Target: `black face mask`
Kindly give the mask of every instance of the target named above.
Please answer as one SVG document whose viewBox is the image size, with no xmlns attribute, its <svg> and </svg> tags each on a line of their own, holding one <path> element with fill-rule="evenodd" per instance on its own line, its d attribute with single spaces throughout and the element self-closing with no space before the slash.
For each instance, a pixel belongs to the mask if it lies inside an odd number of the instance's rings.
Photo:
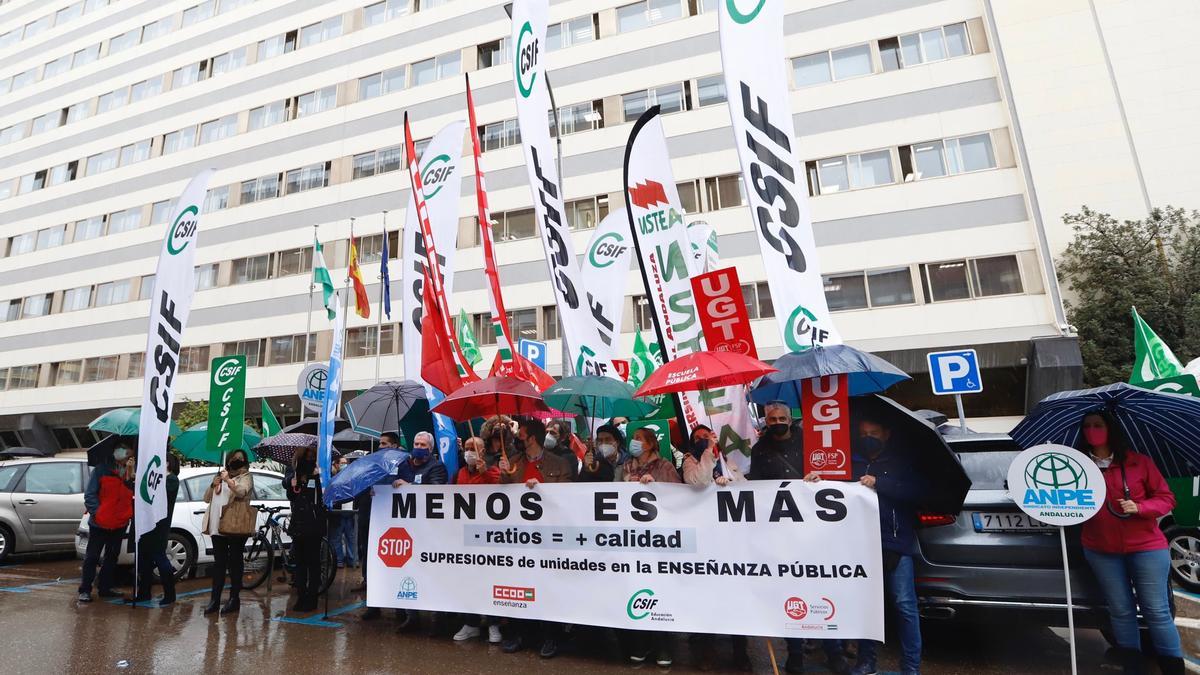
<svg viewBox="0 0 1200 675">
<path fill-rule="evenodd" d="M 855 439 L 852 445 L 852 449 L 860 454 L 868 456 L 876 456 L 884 450 L 885 446 L 884 441 L 872 436 L 864 436 Z"/>
<path fill-rule="evenodd" d="M 248 462 L 239 458 L 235 458 L 227 462 L 226 468 L 230 471 L 237 471 L 242 469 L 248 466 Z"/>
<path fill-rule="evenodd" d="M 774 424 L 767 425 L 768 432 L 775 437 L 782 437 L 786 435 L 790 429 L 790 425 L 786 423 L 778 423 Z"/>
</svg>

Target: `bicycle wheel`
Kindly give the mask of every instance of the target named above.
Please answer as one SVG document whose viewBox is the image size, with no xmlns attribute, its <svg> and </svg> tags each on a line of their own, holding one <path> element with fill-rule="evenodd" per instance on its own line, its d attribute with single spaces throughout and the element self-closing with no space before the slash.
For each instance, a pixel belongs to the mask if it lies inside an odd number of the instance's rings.
<svg viewBox="0 0 1200 675">
<path fill-rule="evenodd" d="M 260 531 L 251 541 L 249 546 L 245 549 L 243 564 L 243 588 L 250 589 L 256 588 L 264 583 L 273 569 L 274 553 L 273 549 L 266 537 Z"/>
<path fill-rule="evenodd" d="M 323 593 L 327 591 L 333 582 L 336 572 L 336 560 L 332 549 L 327 538 L 322 537 L 320 547 L 322 583 L 319 592 Z"/>
</svg>

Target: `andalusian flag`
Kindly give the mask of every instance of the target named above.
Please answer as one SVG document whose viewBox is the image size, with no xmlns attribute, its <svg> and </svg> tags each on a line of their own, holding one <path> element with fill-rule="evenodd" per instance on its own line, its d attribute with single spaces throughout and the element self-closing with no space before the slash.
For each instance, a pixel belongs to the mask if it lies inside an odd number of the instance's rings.
<svg viewBox="0 0 1200 675">
<path fill-rule="evenodd" d="M 351 234 L 350 243 L 349 268 L 348 274 L 353 284 L 355 299 L 355 308 L 358 315 L 363 318 L 369 318 L 370 314 L 370 306 L 365 286 L 363 282 L 359 265 L 355 238 Z"/>
<path fill-rule="evenodd" d="M 654 354 L 643 339 L 639 328 L 636 333 L 632 359 L 630 365 L 630 371 L 629 382 L 635 389 L 641 385 L 651 372 L 661 365 L 661 355 L 656 359 Z"/>
<path fill-rule="evenodd" d="M 1135 307 L 1132 311 L 1133 318 L 1135 359 L 1130 379 L 1130 384 L 1143 385 L 1153 381 L 1180 375 L 1184 373 L 1184 367 L 1164 341 L 1160 338 L 1138 314 Z"/>
<path fill-rule="evenodd" d="M 262 428 L 263 438 L 273 436 L 281 432 L 281 426 L 269 406 L 266 397 L 261 400 Z"/>
<path fill-rule="evenodd" d="M 313 283 L 321 287 L 323 296 L 323 304 L 327 311 L 328 319 L 332 320 L 336 313 L 333 305 L 335 289 L 323 255 L 323 245 L 314 238 Z"/>
<path fill-rule="evenodd" d="M 483 359 L 481 354 L 467 315 L 461 308 L 457 323 L 457 335 L 460 346 L 464 355 L 472 367 L 478 365 Z"/>
</svg>

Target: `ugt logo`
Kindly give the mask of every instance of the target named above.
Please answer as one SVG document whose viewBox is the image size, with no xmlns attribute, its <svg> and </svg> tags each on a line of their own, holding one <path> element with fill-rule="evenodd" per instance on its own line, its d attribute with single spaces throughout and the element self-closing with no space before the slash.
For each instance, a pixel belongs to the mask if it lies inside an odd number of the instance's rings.
<svg viewBox="0 0 1200 675">
<path fill-rule="evenodd" d="M 516 58 L 514 58 L 517 85 L 522 97 L 527 98 L 531 95 L 536 78 L 535 68 L 537 64 L 539 39 L 534 38 L 530 22 L 526 21 L 520 31 L 516 46 Z"/>
<path fill-rule="evenodd" d="M 167 249 L 170 255 L 176 255 L 180 253 L 190 244 L 196 233 L 198 222 L 198 206 L 190 205 L 183 210 L 178 216 L 168 232 Z"/>
<path fill-rule="evenodd" d="M 1056 452 L 1047 452 L 1035 456 L 1027 463 L 1023 473 L 1026 485 L 1024 504 L 1028 505 L 1091 508 L 1095 506 L 1093 490 L 1089 489 L 1087 472 L 1076 460 L 1068 455 Z"/>
</svg>

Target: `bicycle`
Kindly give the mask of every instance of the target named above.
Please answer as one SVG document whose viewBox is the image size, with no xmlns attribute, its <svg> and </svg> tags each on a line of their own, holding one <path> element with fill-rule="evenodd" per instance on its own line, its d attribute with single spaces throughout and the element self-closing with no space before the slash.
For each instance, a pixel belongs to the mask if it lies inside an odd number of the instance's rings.
<svg viewBox="0 0 1200 675">
<path fill-rule="evenodd" d="M 282 536 L 287 527 L 287 517 L 277 515 L 287 507 L 279 506 L 275 507 L 257 506 L 256 508 L 267 515 L 267 519 L 258 529 L 244 555 L 243 587 L 249 589 L 258 588 L 264 581 L 268 581 L 268 591 L 271 587 L 269 581 L 271 573 L 275 568 L 275 558 L 278 552 L 282 568 L 286 573 L 280 576 L 279 581 L 288 581 L 289 575 L 295 568 L 295 563 L 291 556 L 291 546 L 283 543 Z M 321 570 L 322 580 L 319 592 L 324 593 L 332 584 L 336 570 L 336 560 L 326 537 L 321 538 Z"/>
</svg>

